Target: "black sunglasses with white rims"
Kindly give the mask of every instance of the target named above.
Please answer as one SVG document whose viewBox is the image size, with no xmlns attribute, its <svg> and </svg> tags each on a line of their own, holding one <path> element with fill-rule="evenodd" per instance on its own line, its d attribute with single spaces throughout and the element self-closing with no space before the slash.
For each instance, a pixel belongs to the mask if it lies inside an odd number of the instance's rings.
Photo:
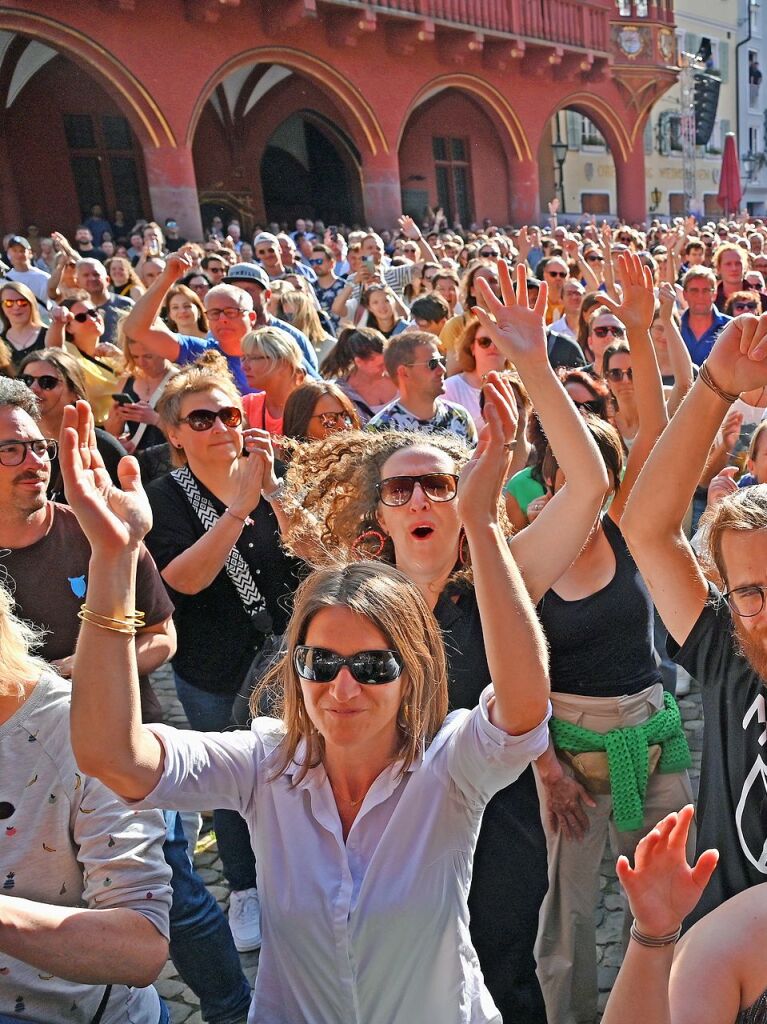
<svg viewBox="0 0 767 1024">
<path fill-rule="evenodd" d="M 302 678 L 315 683 L 328 684 L 336 678 L 343 667 L 347 667 L 355 680 L 362 685 L 379 685 L 394 682 L 401 676 L 404 670 L 404 660 L 398 652 L 393 650 L 376 650 L 360 651 L 345 657 L 328 649 L 306 645 L 300 645 L 295 648 L 293 658 L 294 667 L 298 675 Z"/>
<path fill-rule="evenodd" d="M 439 503 L 451 501 L 456 497 L 459 477 L 455 474 L 443 473 L 430 473 L 417 475 L 404 475 L 385 478 L 376 484 L 376 488 L 380 501 L 390 507 L 398 507 L 407 503 L 413 494 L 416 483 L 420 484 L 422 491 L 429 500 Z"/>
<path fill-rule="evenodd" d="M 242 413 L 237 407 L 225 407 L 217 410 L 199 409 L 191 411 L 188 415 L 180 419 L 180 423 L 188 424 L 192 430 L 199 432 L 212 429 L 217 417 L 226 428 L 236 428 L 242 423 L 243 417 Z"/>
</svg>

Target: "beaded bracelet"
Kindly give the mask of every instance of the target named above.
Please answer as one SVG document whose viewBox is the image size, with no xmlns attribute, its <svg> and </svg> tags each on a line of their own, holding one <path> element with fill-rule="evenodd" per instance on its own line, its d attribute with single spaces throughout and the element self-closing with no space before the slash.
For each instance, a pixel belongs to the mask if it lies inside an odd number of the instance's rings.
<svg viewBox="0 0 767 1024">
<path fill-rule="evenodd" d="M 124 618 L 116 618 L 102 615 L 94 611 L 83 604 L 80 609 L 77 616 L 80 621 L 89 623 L 103 629 L 128 635 L 135 636 L 138 630 L 145 626 L 145 613 L 138 610 Z"/>
<path fill-rule="evenodd" d="M 705 361 L 699 367 L 699 378 L 702 382 L 706 386 L 725 402 L 730 405 L 737 401 L 741 394 L 732 394 L 723 390 L 713 379 Z"/>
<path fill-rule="evenodd" d="M 269 493 L 267 493 L 262 490 L 262 495 L 267 502 L 272 503 L 281 501 L 284 495 L 285 489 L 285 483 L 284 478 L 280 478 L 274 489 Z"/>
<path fill-rule="evenodd" d="M 681 926 L 674 932 L 664 936 L 648 936 L 638 930 L 636 920 L 634 919 L 631 926 L 630 933 L 631 938 L 639 944 L 649 948 L 658 948 L 675 944 L 680 938 L 682 929 Z"/>
</svg>

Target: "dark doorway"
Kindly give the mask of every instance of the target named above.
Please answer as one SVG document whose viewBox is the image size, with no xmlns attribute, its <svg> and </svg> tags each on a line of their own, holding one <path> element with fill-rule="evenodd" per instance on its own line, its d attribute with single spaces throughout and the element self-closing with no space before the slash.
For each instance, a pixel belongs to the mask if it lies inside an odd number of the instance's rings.
<svg viewBox="0 0 767 1024">
<path fill-rule="evenodd" d="M 261 164 L 262 189 L 267 221 L 293 223 L 299 216 L 320 219 L 326 224 L 352 224 L 361 220 L 361 203 L 359 179 L 351 154 L 343 154 L 325 131 L 301 115 L 291 116 L 273 135 L 264 153 Z"/>
</svg>

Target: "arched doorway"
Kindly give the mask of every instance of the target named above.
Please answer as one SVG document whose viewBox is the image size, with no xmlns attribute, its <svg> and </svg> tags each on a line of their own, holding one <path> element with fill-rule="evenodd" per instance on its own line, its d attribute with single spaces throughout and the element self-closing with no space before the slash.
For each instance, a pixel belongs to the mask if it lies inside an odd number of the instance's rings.
<svg viewBox="0 0 767 1024">
<path fill-rule="evenodd" d="M 194 135 L 193 153 L 205 225 L 214 211 L 223 216 L 237 214 L 245 233 L 270 222 L 291 225 L 300 216 L 332 223 L 352 224 L 363 220 L 359 150 L 342 108 L 318 81 L 288 66 L 253 63 L 230 72 L 215 88 L 201 111 Z"/>
<path fill-rule="evenodd" d="M 141 145 L 135 133 L 132 117 L 114 98 L 107 84 L 87 72 L 81 65 L 45 43 L 13 32 L 0 31 L 0 101 L 4 114 L 0 127 L 2 217 L 7 227 L 24 230 L 33 223 L 45 234 L 55 229 L 71 234 L 93 204 L 99 204 L 109 219 L 120 209 L 129 223 L 151 214 Z"/>
<path fill-rule="evenodd" d="M 614 217 L 617 213 L 617 194 L 615 166 L 610 146 L 601 129 L 586 110 L 568 107 L 555 111 L 542 135 L 538 157 L 540 197 L 543 217 L 547 203 L 556 197 L 560 204 L 560 219 L 579 220 L 585 214 L 600 219 Z"/>
<path fill-rule="evenodd" d="M 465 228 L 486 221 L 504 225 L 511 221 L 511 195 L 512 167 L 517 155 L 509 131 L 501 124 L 498 114 L 470 89 L 438 83 L 416 102 L 402 131 L 399 148 L 400 173 L 403 210 L 422 222 L 430 209 L 442 208 L 450 224 L 459 224 Z"/>
</svg>

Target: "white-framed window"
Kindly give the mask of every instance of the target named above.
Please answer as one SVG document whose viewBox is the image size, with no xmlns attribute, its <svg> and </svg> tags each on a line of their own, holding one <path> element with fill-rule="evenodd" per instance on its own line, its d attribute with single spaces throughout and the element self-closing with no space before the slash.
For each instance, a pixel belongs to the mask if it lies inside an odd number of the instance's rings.
<svg viewBox="0 0 767 1024">
<path fill-rule="evenodd" d="M 760 97 L 763 74 L 759 59 L 758 51 L 749 49 L 748 54 L 748 84 L 749 106 L 752 110 L 758 110 Z"/>
<path fill-rule="evenodd" d="M 598 151 L 602 152 L 606 150 L 606 141 L 599 130 L 590 119 L 583 115 L 580 115 L 581 121 L 581 149 L 588 151 Z"/>
</svg>

